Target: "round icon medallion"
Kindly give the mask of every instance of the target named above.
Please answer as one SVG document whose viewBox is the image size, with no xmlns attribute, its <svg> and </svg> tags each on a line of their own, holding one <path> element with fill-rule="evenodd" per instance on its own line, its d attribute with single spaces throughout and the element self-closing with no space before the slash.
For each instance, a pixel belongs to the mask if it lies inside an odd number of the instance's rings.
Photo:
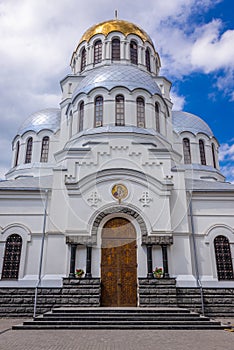
<svg viewBox="0 0 234 350">
<path fill-rule="evenodd" d="M 126 198 L 128 194 L 128 190 L 126 186 L 122 184 L 117 184 L 113 186 L 111 192 L 113 197 L 118 200 L 120 201 Z"/>
</svg>

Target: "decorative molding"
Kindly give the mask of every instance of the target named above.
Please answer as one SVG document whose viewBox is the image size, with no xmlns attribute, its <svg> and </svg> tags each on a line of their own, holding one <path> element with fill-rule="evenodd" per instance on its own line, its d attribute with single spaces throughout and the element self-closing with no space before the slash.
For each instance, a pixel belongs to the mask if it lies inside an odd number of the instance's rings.
<svg viewBox="0 0 234 350">
<path fill-rule="evenodd" d="M 150 202 L 154 200 L 149 196 L 149 192 L 148 191 L 144 191 L 142 194 L 141 198 L 138 200 L 142 203 L 143 207 L 148 207 Z"/>
<path fill-rule="evenodd" d="M 173 243 L 173 236 L 165 235 L 158 235 L 156 236 L 146 236 L 142 237 L 142 244 L 145 245 L 172 245 Z"/>
<path fill-rule="evenodd" d="M 87 201 L 91 207 L 97 207 L 98 202 L 101 202 L 101 199 L 96 191 L 93 192 L 92 191 L 87 199 Z"/>
<path fill-rule="evenodd" d="M 66 236 L 66 243 L 69 244 L 86 245 L 84 246 L 90 245 L 88 246 L 96 245 L 96 242 L 95 237 L 91 236 L 72 235 L 67 235 L 69 236 Z"/>
<path fill-rule="evenodd" d="M 116 206 L 106 209 L 98 214 L 95 219 L 93 223 L 91 235 L 97 240 L 97 235 L 98 229 L 102 220 L 107 216 L 111 214 L 115 214 L 122 213 L 126 214 L 134 218 L 138 223 L 139 224 L 142 236 L 143 241 L 143 237 L 147 237 L 148 234 L 146 225 L 142 217 L 134 210 L 130 208 L 119 205 L 120 206 Z"/>
<path fill-rule="evenodd" d="M 68 184 L 76 184 L 77 182 L 77 180 L 74 176 L 70 175 L 65 175 L 65 182 L 66 186 Z"/>
</svg>

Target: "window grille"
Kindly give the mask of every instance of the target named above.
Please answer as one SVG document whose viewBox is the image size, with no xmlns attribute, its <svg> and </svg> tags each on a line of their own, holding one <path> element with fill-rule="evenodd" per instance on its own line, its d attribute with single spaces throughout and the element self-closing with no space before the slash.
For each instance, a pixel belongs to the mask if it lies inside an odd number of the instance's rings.
<svg viewBox="0 0 234 350">
<path fill-rule="evenodd" d="M 229 241 L 227 237 L 220 235 L 221 236 L 217 236 L 214 240 L 214 244 L 216 260 L 217 271 L 218 279 L 221 280 L 230 280 L 234 279 L 233 269 L 231 252 L 230 247 Z"/>
<path fill-rule="evenodd" d="M 4 259 L 3 264 L 2 275 L 2 279 L 18 279 L 20 263 L 21 252 L 22 246 L 22 238 L 17 234 L 13 234 L 8 237 L 6 241 Z"/>
</svg>

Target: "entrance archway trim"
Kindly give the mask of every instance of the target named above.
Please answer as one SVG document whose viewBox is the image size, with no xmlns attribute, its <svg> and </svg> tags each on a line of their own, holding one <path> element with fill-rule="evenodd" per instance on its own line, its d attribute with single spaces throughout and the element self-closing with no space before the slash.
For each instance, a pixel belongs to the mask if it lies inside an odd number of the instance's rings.
<svg viewBox="0 0 234 350">
<path fill-rule="evenodd" d="M 105 209 L 97 215 L 93 223 L 92 228 L 91 234 L 92 238 L 92 242 L 93 242 L 97 243 L 97 239 L 98 229 L 100 226 L 101 221 L 107 216 L 111 214 L 125 214 L 130 216 L 136 220 L 140 228 L 143 241 L 145 236 L 146 238 L 148 234 L 147 228 L 145 222 L 140 214 L 133 209 L 125 206 L 120 205 L 118 206 L 117 206 Z"/>
</svg>

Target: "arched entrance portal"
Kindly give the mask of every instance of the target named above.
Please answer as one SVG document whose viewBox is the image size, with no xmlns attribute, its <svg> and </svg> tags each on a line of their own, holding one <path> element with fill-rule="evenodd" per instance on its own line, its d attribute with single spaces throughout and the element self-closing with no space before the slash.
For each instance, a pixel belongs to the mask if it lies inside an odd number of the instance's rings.
<svg viewBox="0 0 234 350">
<path fill-rule="evenodd" d="M 137 302 L 137 269 L 136 246 L 136 232 L 134 226 L 126 219 L 117 217 L 110 220 L 104 225 L 102 232 L 101 272 L 102 293 L 101 298 L 102 306 L 136 306 Z"/>
</svg>

